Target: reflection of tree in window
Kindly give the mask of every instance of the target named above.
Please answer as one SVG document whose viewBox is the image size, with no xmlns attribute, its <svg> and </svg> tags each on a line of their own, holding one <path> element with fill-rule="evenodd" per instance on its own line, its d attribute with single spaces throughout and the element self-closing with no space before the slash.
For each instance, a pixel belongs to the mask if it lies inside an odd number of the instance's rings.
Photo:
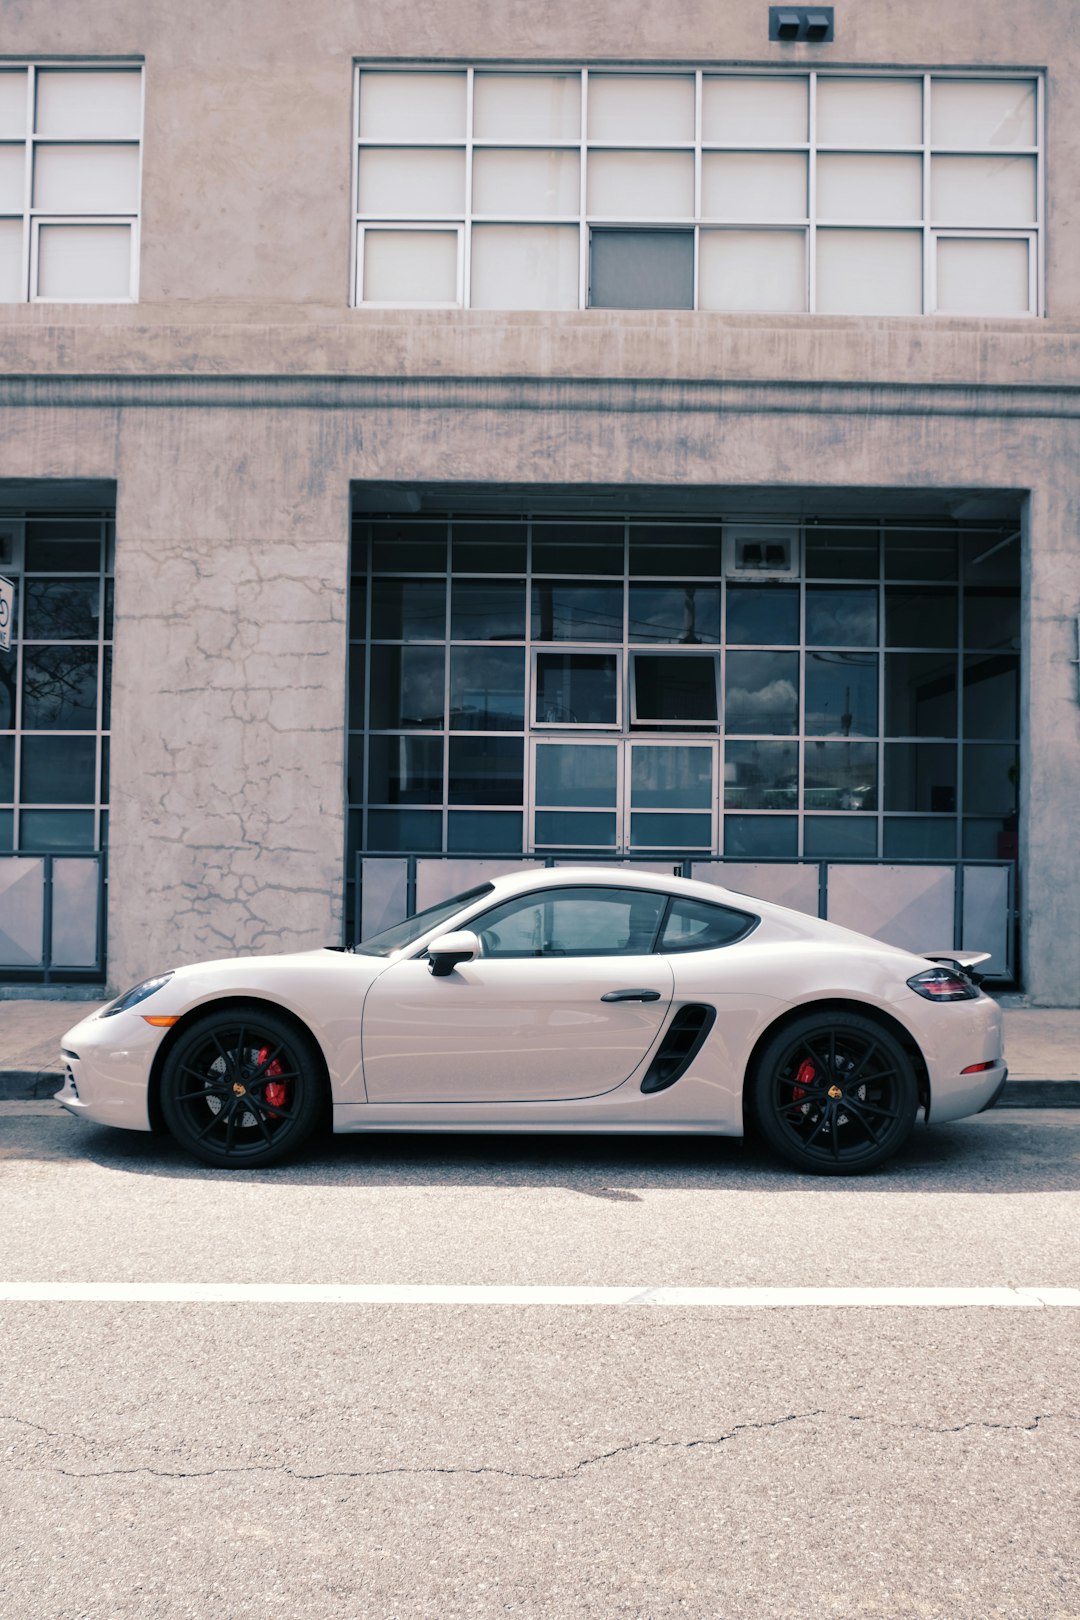
<svg viewBox="0 0 1080 1620">
<path fill-rule="evenodd" d="M 23 664 L 23 706 L 22 721 L 24 729 L 93 729 L 96 724 L 97 698 L 97 648 L 71 646 L 63 647 L 25 648 Z"/>
</svg>

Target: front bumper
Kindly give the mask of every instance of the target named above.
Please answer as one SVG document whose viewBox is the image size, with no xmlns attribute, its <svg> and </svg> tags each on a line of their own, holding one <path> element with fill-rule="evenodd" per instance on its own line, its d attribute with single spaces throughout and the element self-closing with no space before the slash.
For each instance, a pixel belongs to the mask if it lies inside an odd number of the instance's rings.
<svg viewBox="0 0 1080 1620">
<path fill-rule="evenodd" d="M 151 1131 L 148 1102 L 148 1080 L 155 1052 L 167 1031 L 149 1026 L 134 1010 L 104 1020 L 93 1014 L 67 1032 L 62 1038 L 61 1057 L 65 1080 L 55 1099 L 71 1114 L 98 1123 L 140 1131 Z"/>
</svg>

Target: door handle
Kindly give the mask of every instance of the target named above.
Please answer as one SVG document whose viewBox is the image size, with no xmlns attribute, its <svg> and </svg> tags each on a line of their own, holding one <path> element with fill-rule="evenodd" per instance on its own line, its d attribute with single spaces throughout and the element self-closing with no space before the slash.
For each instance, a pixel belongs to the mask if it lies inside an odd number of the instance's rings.
<svg viewBox="0 0 1080 1620">
<path fill-rule="evenodd" d="M 601 996 L 601 1001 L 609 1003 L 616 1002 L 652 1002 L 661 999 L 660 992 L 653 989 L 643 988 L 628 988 L 608 992 Z"/>
</svg>

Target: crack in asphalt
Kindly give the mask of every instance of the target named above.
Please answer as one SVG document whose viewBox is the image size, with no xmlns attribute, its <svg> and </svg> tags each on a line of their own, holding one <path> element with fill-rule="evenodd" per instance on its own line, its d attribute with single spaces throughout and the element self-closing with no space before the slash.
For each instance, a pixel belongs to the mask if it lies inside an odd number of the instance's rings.
<svg viewBox="0 0 1080 1620">
<path fill-rule="evenodd" d="M 888 1423 L 883 1419 L 862 1414 L 832 1414 L 821 1408 L 806 1412 L 791 1413 L 775 1419 L 737 1424 L 721 1434 L 678 1441 L 655 1436 L 627 1443 L 583 1459 L 566 1469 L 543 1473 L 492 1466 L 437 1465 L 419 1466 L 396 1465 L 362 1469 L 332 1469 L 315 1472 L 302 1471 L 290 1465 L 256 1464 L 224 1466 L 201 1470 L 173 1470 L 144 1465 L 118 1468 L 75 1470 L 60 1467 L 55 1472 L 72 1479 L 90 1479 L 140 1474 L 167 1479 L 199 1479 L 238 1474 L 278 1474 L 300 1481 L 377 1478 L 395 1476 L 493 1476 L 542 1483 L 570 1481 L 583 1471 L 628 1454 L 649 1449 L 684 1451 L 722 1446 L 746 1433 L 767 1431 L 796 1423 L 822 1418 L 855 1424 Z M 971 1420 L 955 1425 L 912 1423 L 888 1424 L 912 1432 L 942 1435 L 959 1434 L 969 1430 L 1035 1432 L 1045 1423 L 1056 1420 L 1076 1423 L 1080 1418 L 1072 1413 L 1037 1414 L 1030 1422 Z"/>
</svg>

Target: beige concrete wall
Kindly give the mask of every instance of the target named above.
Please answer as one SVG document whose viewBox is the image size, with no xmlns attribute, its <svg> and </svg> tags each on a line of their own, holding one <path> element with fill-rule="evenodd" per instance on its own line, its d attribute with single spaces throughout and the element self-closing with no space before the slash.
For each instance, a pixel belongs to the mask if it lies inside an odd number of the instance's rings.
<svg viewBox="0 0 1080 1620">
<path fill-rule="evenodd" d="M 1022 764 L 1025 959 L 1030 992 L 1045 1005 L 1080 1002 L 1080 870 L 1072 832 L 1080 791 L 1075 616 L 1080 609 L 1080 250 L 1080 38 L 1074 1 L 843 0 L 831 47 L 769 46 L 766 4 L 681 0 L 660 8 L 631 0 L 472 0 L 434 7 L 347 0 L 199 0 L 181 9 L 159 0 L 8 0 L 3 9 L 5 56 L 142 55 L 147 85 L 141 303 L 133 307 L 0 306 L 0 478 L 108 477 L 119 481 L 109 971 L 115 982 L 208 954 L 317 944 L 340 936 L 345 596 L 349 479 L 458 480 L 1012 488 L 1033 490 L 1027 538 L 1025 736 Z M 658 61 L 1047 68 L 1048 321 L 869 320 L 592 311 L 555 316 L 348 310 L 353 58 L 486 60 L 579 62 Z"/>
<path fill-rule="evenodd" d="M 646 410 L 635 388 L 607 385 L 572 411 L 524 410 L 445 394 L 426 405 L 335 407 L 330 384 L 322 404 L 291 408 L 251 396 L 243 406 L 7 407 L 3 467 L 8 476 L 57 476 L 60 471 L 117 477 L 119 483 L 111 851 L 110 974 L 119 983 L 158 965 L 226 952 L 310 946 L 339 938 L 342 883 L 345 600 L 350 479 L 765 485 L 794 494 L 827 485 L 1033 489 L 1026 550 L 1025 719 L 1022 764 L 1024 952 L 1029 992 L 1043 1005 L 1075 1005 L 1080 977 L 1080 862 L 1071 830 L 1080 796 L 1080 732 L 1075 641 L 1080 595 L 1079 423 L 1063 390 L 1057 416 L 973 415 L 961 392 L 947 401 L 928 390 L 908 416 L 875 407 L 872 389 L 814 411 L 777 410 L 750 395 L 724 409 L 692 409 L 692 394 Z"/>
<path fill-rule="evenodd" d="M 354 58 L 551 61 L 564 63 L 649 62 L 1046 68 L 1050 169 L 1048 308 L 1052 317 L 1075 318 L 1080 310 L 1080 258 L 1075 249 L 1080 206 L 1080 104 L 1075 94 L 1080 57 L 1075 0 L 903 0 L 841 0 L 834 43 L 815 47 L 768 42 L 766 0 L 675 0 L 661 7 L 636 0 L 577 0 L 459 0 L 439 5 L 373 0 L 359 8 L 352 0 L 195 0 L 181 7 L 164 0 L 101 0 L 78 6 L 67 0 L 9 0 L 3 9 L 3 52 L 8 56 L 132 54 L 146 59 L 146 89 L 142 303 L 227 319 L 231 303 L 277 303 L 333 312 L 347 304 L 352 66 Z"/>
</svg>

